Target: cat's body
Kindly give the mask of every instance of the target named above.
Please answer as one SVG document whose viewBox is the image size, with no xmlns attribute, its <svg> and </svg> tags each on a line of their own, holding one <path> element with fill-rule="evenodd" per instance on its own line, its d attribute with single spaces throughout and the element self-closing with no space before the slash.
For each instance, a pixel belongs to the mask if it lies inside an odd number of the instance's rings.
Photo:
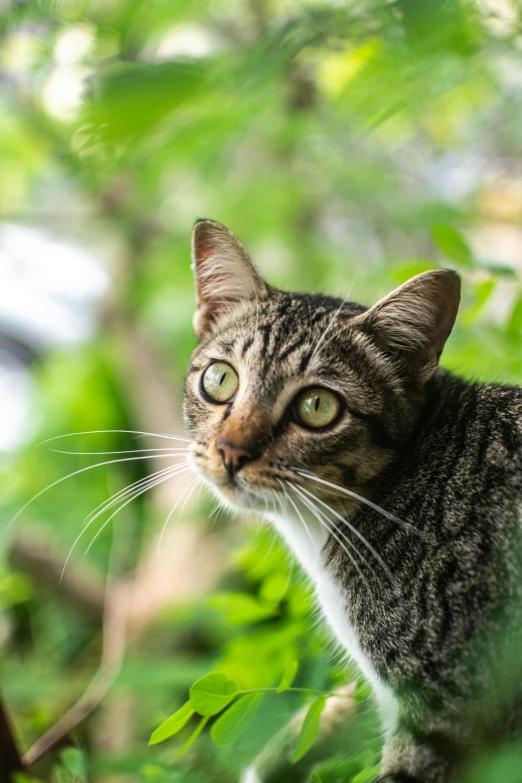
<svg viewBox="0 0 522 783">
<path fill-rule="evenodd" d="M 460 286 L 456 274 L 440 270 L 417 277 L 371 309 L 325 297 L 283 293 L 269 287 L 258 276 L 241 245 L 220 225 L 204 220 L 196 225 L 194 252 L 199 298 L 196 328 L 201 339 L 187 377 L 186 416 L 195 441 L 194 460 L 196 471 L 234 508 L 257 509 L 274 523 L 316 586 L 317 599 L 334 634 L 372 684 L 381 709 L 386 738 L 381 779 L 407 783 L 444 783 L 451 780 L 461 759 L 490 742 L 520 734 L 522 727 L 522 389 L 468 384 L 440 370 L 436 364 L 457 312 Z"/>
</svg>

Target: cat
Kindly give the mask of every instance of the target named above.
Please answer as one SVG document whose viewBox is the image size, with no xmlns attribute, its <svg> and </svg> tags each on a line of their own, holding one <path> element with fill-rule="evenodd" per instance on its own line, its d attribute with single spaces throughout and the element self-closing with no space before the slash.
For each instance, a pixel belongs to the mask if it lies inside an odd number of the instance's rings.
<svg viewBox="0 0 522 783">
<path fill-rule="evenodd" d="M 264 282 L 241 243 L 219 222 L 197 221 L 193 238 L 193 263 L 198 294 L 194 325 L 199 342 L 187 371 L 184 410 L 193 442 L 191 457 L 194 470 L 229 508 L 258 512 L 274 525 L 314 584 L 319 606 L 337 639 L 372 685 L 382 718 L 385 738 L 379 781 L 385 783 L 445 783 L 454 779 L 463 761 L 496 741 L 518 737 L 522 724 L 522 568 L 520 508 L 522 503 L 522 388 L 467 382 L 439 368 L 439 357 L 452 330 L 460 301 L 460 276 L 452 270 L 437 269 L 417 275 L 369 308 L 320 294 L 286 293 Z"/>
</svg>

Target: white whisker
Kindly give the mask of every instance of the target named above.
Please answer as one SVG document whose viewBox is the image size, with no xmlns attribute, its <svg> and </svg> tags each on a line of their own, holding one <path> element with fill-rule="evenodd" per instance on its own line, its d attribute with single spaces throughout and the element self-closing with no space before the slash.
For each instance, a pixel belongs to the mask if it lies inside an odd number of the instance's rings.
<svg viewBox="0 0 522 783">
<path fill-rule="evenodd" d="M 161 448 L 154 448 L 110 451 L 73 451 L 54 449 L 48 449 L 54 453 L 70 455 L 107 455 L 122 454 L 147 453 L 167 452 L 173 454 L 188 453 L 188 448 L 176 448 L 165 447 Z"/>
<path fill-rule="evenodd" d="M 284 483 L 288 483 L 291 487 L 290 482 L 285 482 L 281 479 L 277 479 L 283 488 L 284 494 L 295 510 L 310 540 L 313 550 L 315 547 L 315 543 L 312 536 L 309 528 L 304 518 L 288 492 Z"/>
<path fill-rule="evenodd" d="M 115 510 L 107 519 L 96 533 L 86 549 L 85 554 L 87 554 L 103 531 L 116 515 L 120 513 L 123 509 L 141 495 L 145 493 L 154 487 L 190 469 L 190 465 L 181 463 L 183 465 L 174 467 L 172 473 L 162 477 L 152 485 L 142 488 L 137 492 L 136 492 Z M 90 525 L 93 520 L 88 523 Z"/>
<path fill-rule="evenodd" d="M 133 434 L 143 436 L 147 436 L 193 443 L 192 439 L 184 437 L 166 434 L 162 434 L 145 431 L 128 430 L 120 429 L 109 429 L 105 430 L 82 431 L 63 434 L 47 439 L 37 444 L 37 447 L 62 438 L 79 436 L 79 435 L 102 434 L 113 434 L 117 433 L 124 434 Z"/>
<path fill-rule="evenodd" d="M 64 574 L 69 561 L 76 546 L 90 526 L 100 514 L 107 509 L 103 508 L 99 513 L 92 517 L 93 511 L 90 516 L 93 518 L 86 517 L 87 522 L 77 536 L 70 549 L 63 567 L 60 578 L 60 584 L 63 579 Z M 152 477 L 149 478 L 146 489 L 150 489 L 154 486 L 169 478 L 170 478 L 176 474 L 180 466 L 174 466 L 165 470 L 170 471 L 168 475 L 159 477 L 155 473 L 154 477 L 155 481 L 152 483 Z M 139 495 L 134 494 L 131 500 Z"/>
<path fill-rule="evenodd" d="M 338 513 L 310 491 L 303 487 L 299 488 L 314 500 L 330 511 L 335 517 L 349 528 L 362 542 L 374 556 L 381 566 L 392 582 L 394 582 L 394 578 L 389 568 L 375 549 L 359 531 L 344 517 Z"/>
<path fill-rule="evenodd" d="M 361 569 L 345 545 L 338 536 L 342 535 L 342 531 L 336 531 L 333 525 L 328 524 L 329 521 L 312 502 L 308 501 L 301 493 L 303 487 L 299 488 L 296 484 L 289 482 L 292 489 L 296 492 L 303 502 L 316 517 L 319 522 L 336 540 L 349 558 L 371 595 L 373 595 L 369 584 Z M 343 537 L 347 544 L 351 546 L 360 558 L 362 556 L 353 543 Z"/>
<path fill-rule="evenodd" d="M 139 460 L 166 458 L 172 458 L 172 454 L 166 453 L 159 455 L 144 455 L 105 461 L 81 468 L 53 482 L 37 493 L 26 503 L 19 510 L 6 526 L 4 531 L 8 530 L 11 526 L 30 505 L 45 493 L 68 479 L 85 472 L 103 466 Z"/>
<path fill-rule="evenodd" d="M 157 558 L 159 565 L 160 558 L 161 546 L 164 535 L 169 522 L 182 499 L 186 495 L 188 496 L 180 510 L 180 514 L 181 514 L 190 496 L 187 494 L 194 486 L 198 480 L 198 476 L 194 476 L 194 477 L 187 487 L 183 491 L 171 509 L 162 528 L 158 541 Z"/>
<path fill-rule="evenodd" d="M 424 534 L 408 522 L 401 519 L 358 493 L 328 481 L 317 476 L 310 471 L 295 467 L 287 467 L 287 469 L 297 473 L 317 482 L 329 487 L 336 491 L 362 503 L 388 519 L 398 524 L 411 530 L 424 538 Z"/>
<path fill-rule="evenodd" d="M 92 518 L 93 520 L 113 505 L 138 488 L 155 480 L 155 478 L 164 475 L 172 470 L 174 466 L 169 466 L 163 469 L 145 477 L 127 486 L 115 493 L 108 499 L 107 499 L 97 507 L 85 518 L 84 522 L 88 521 Z"/>
</svg>

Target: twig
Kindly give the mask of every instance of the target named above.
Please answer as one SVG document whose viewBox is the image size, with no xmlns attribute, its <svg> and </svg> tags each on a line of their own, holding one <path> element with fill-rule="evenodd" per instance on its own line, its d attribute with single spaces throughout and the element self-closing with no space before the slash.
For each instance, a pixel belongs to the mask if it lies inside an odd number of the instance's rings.
<svg viewBox="0 0 522 783">
<path fill-rule="evenodd" d="M 108 582 L 106 593 L 106 600 L 103 629 L 103 651 L 99 668 L 89 686 L 78 700 L 53 727 L 46 732 L 30 749 L 23 757 L 23 761 L 28 767 L 32 765 L 72 731 L 96 708 L 112 687 L 121 669 L 126 649 L 127 600 L 128 590 L 126 584 Z"/>
<path fill-rule="evenodd" d="M 30 527 L 16 537 L 10 548 L 10 557 L 14 564 L 36 578 L 39 584 L 43 585 L 57 594 L 60 599 L 68 603 L 87 619 L 99 625 L 103 623 L 105 596 L 105 589 L 102 579 L 84 563 L 76 561 L 73 567 L 62 574 L 65 557 L 58 556 L 52 546 L 52 542 L 38 534 L 34 527 Z"/>
</svg>

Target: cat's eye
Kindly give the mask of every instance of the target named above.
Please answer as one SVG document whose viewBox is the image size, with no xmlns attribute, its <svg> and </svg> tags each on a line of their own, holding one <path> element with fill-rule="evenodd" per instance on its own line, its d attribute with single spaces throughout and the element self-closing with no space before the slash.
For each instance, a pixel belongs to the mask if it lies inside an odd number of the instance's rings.
<svg viewBox="0 0 522 783">
<path fill-rule="evenodd" d="M 298 396 L 295 403 L 295 413 L 298 423 L 308 428 L 316 429 L 323 428 L 333 423 L 339 416 L 341 412 L 341 404 L 337 395 L 326 389 L 317 387 L 304 390 Z"/>
<path fill-rule="evenodd" d="M 201 385 L 205 394 L 212 402 L 221 403 L 226 403 L 232 400 L 238 390 L 239 384 L 239 379 L 237 373 L 228 363 L 217 361 L 210 364 L 205 371 L 202 377 Z"/>
</svg>

